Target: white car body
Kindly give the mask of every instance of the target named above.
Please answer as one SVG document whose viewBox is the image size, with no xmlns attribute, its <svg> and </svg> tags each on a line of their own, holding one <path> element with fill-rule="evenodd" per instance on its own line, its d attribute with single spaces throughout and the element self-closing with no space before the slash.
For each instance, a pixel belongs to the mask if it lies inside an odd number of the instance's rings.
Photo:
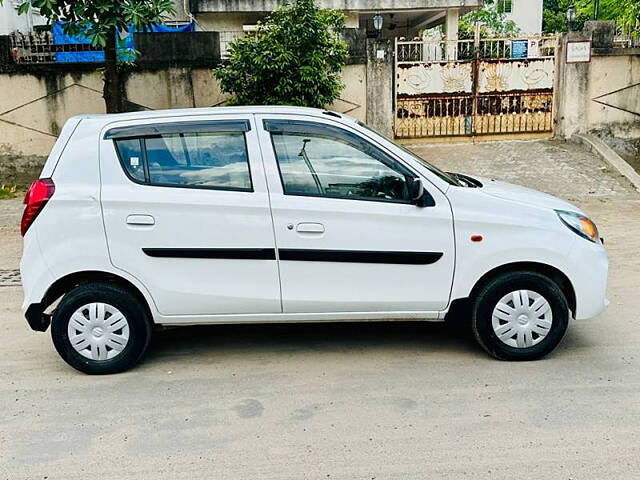
<svg viewBox="0 0 640 480">
<path fill-rule="evenodd" d="M 558 276 L 575 319 L 596 317 L 604 309 L 608 262 L 603 244 L 583 239 L 561 222 L 555 210 L 582 213 L 576 207 L 549 195 L 483 178 L 482 189 L 451 185 L 398 146 L 347 117 L 311 109 L 280 107 L 232 107 L 222 108 L 142 112 L 114 115 L 77 116 L 67 122 L 40 176 L 54 181 L 56 192 L 25 234 L 21 271 L 25 295 L 23 308 L 33 327 L 47 327 L 41 313 L 70 280 L 83 275 L 108 275 L 134 287 L 147 305 L 154 323 L 163 325 L 374 320 L 443 320 L 454 301 L 469 298 L 479 282 L 496 272 L 524 267 Z M 285 194 L 269 132 L 265 128 L 264 120 L 302 121 L 343 130 L 391 156 L 419 178 L 436 205 L 424 208 L 405 204 Z M 204 121 L 247 121 L 246 141 L 253 191 L 235 191 L 142 185 L 130 180 L 119 162 L 114 142 L 104 136 L 118 128 Z M 309 251 L 365 252 L 430 252 L 439 258 L 423 264 L 382 263 L 335 258 L 331 261 L 308 260 Z M 267 258 L 203 258 L 202 252 L 231 248 Z M 142 251 L 150 249 L 163 257 L 150 256 Z M 194 258 L 184 257 L 184 250 L 192 250 Z M 175 250 L 183 257 L 170 257 Z M 470 240 L 479 234 L 483 241 Z"/>
</svg>

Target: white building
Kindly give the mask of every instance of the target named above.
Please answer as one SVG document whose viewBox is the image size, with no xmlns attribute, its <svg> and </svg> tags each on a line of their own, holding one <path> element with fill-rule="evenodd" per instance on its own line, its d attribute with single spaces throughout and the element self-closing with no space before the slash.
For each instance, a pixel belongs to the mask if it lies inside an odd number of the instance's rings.
<svg viewBox="0 0 640 480">
<path fill-rule="evenodd" d="M 496 0 L 496 8 L 506 14 L 506 19 L 514 22 L 519 28 L 522 34 L 542 34 L 543 12 L 543 0 Z"/>
<path fill-rule="evenodd" d="M 377 15 L 383 16 L 383 25 L 382 36 L 388 40 L 397 37 L 414 38 L 423 30 L 443 25 L 447 40 L 457 40 L 459 17 L 482 6 L 483 0 L 315 0 L 319 7 L 337 9 L 345 12 L 346 28 L 364 31 L 368 37 L 375 37 L 377 33 L 374 28 L 373 18 Z M 175 0 L 177 14 L 175 20 L 196 20 L 198 30 L 220 32 L 221 51 L 225 52 L 229 43 L 255 27 L 256 22 L 263 19 L 276 7 L 283 4 L 285 0 Z"/>
<path fill-rule="evenodd" d="M 27 33 L 33 30 L 33 27 L 37 25 L 43 25 L 47 22 L 38 14 L 34 10 L 22 15 L 18 15 L 18 9 L 23 0 L 4 0 L 0 7 L 0 35 L 7 35 L 14 32 Z"/>
<path fill-rule="evenodd" d="M 346 27 L 354 29 L 366 29 L 370 34 L 373 29 L 373 17 L 377 14 L 383 15 L 384 20 L 385 39 L 400 36 L 411 37 L 421 30 L 439 25 L 448 25 L 451 36 L 456 37 L 457 31 L 458 17 L 482 6 L 482 0 L 315 0 L 320 7 L 342 10 L 346 16 Z M 284 2 L 284 0 L 191 0 L 187 2 L 176 0 L 177 20 L 185 20 L 191 15 L 198 23 L 198 28 L 202 30 L 225 32 L 241 32 L 266 16 L 273 9 Z"/>
</svg>

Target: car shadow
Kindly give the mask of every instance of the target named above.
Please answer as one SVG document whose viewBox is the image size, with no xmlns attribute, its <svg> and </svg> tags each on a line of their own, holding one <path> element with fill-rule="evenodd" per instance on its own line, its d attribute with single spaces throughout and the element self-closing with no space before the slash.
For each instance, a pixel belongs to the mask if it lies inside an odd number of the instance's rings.
<svg viewBox="0 0 640 480">
<path fill-rule="evenodd" d="M 422 352 L 439 352 L 460 353 L 473 356 L 485 355 L 473 338 L 468 328 L 456 323 L 406 322 L 305 323 L 289 324 L 244 324 L 178 327 L 161 329 L 155 333 L 145 363 L 159 361 L 173 360 L 185 356 L 206 358 L 212 356 L 219 358 L 226 355 L 249 355 L 258 357 L 264 354 L 290 354 L 309 352 L 338 352 L 343 353 L 368 351 L 377 352 L 383 351 Z"/>
</svg>

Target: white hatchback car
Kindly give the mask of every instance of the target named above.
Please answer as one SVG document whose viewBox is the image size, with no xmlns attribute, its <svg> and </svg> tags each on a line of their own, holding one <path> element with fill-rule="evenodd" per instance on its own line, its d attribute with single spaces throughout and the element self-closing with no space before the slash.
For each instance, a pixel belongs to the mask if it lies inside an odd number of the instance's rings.
<svg viewBox="0 0 640 480">
<path fill-rule="evenodd" d="M 51 323 L 54 346 L 68 364 L 88 374 L 121 372 L 138 362 L 147 348 L 154 325 L 392 320 L 444 320 L 448 313 L 468 307 L 471 327 L 482 348 L 497 358 L 515 360 L 538 359 L 553 350 L 564 336 L 570 316 L 581 320 L 598 315 L 604 309 L 608 260 L 596 227 L 578 208 L 551 196 L 497 181 L 441 171 L 350 118 L 329 111 L 284 107 L 241 107 L 144 112 L 74 117 L 67 122 L 42 172 L 27 194 L 22 225 L 24 252 L 21 268 L 25 296 L 23 310 L 32 329 L 44 332 Z"/>
</svg>

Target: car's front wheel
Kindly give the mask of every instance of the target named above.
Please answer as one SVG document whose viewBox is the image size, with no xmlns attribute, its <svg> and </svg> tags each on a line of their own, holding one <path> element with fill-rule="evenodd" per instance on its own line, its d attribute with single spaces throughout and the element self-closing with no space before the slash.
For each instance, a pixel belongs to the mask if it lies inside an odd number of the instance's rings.
<svg viewBox="0 0 640 480">
<path fill-rule="evenodd" d="M 64 296 L 53 315 L 51 331 L 53 342 L 57 351 L 68 364 L 80 371 L 90 374 L 108 374 L 121 372 L 130 368 L 140 360 L 147 348 L 151 337 L 151 326 L 146 310 L 140 301 L 125 289 L 115 284 L 102 283 L 80 285 Z"/>
<path fill-rule="evenodd" d="M 478 293 L 473 306 L 472 321 L 473 333 L 480 344 L 488 353 L 496 358 L 506 360 L 535 360 L 543 357 L 555 349 L 562 339 L 566 331 L 570 314 L 566 298 L 559 286 L 551 279 L 541 274 L 533 272 L 512 272 L 497 277 L 486 284 Z"/>
</svg>

